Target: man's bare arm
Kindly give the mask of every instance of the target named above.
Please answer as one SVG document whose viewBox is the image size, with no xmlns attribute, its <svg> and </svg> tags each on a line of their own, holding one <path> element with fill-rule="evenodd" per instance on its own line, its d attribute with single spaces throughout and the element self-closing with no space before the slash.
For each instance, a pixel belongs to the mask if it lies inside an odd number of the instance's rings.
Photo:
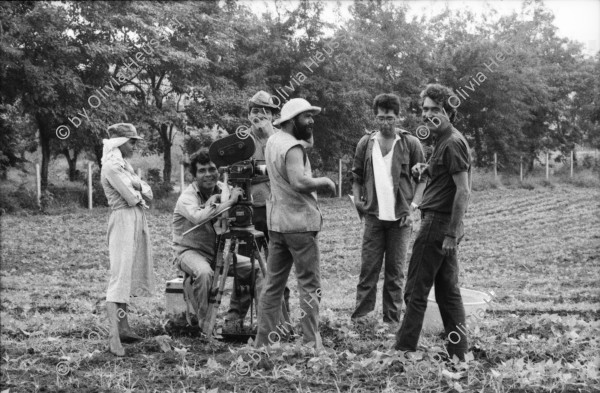
<svg viewBox="0 0 600 393">
<path fill-rule="evenodd" d="M 464 171 L 452 175 L 456 188 L 456 193 L 454 198 L 452 212 L 448 232 L 447 234 L 456 237 L 458 236 L 458 227 L 465 214 L 466 213 L 470 196 L 470 189 L 469 185 L 468 172 Z"/>
<path fill-rule="evenodd" d="M 293 146 L 288 152 L 286 156 L 286 168 L 288 177 L 290 184 L 295 191 L 308 194 L 319 189 L 329 189 L 335 194 L 335 185 L 332 180 L 326 177 L 314 178 L 305 175 L 304 170 L 304 150 L 299 146 Z"/>
<path fill-rule="evenodd" d="M 359 213 L 364 215 L 366 212 L 364 208 L 364 203 L 362 200 L 362 186 L 355 181 L 352 188 L 353 192 L 354 202 L 356 208 L 359 212 Z"/>
<path fill-rule="evenodd" d="M 416 184 L 414 196 L 412 202 L 414 204 L 419 207 L 421 203 L 422 202 L 424 191 L 426 187 L 426 182 L 421 182 Z"/>
</svg>

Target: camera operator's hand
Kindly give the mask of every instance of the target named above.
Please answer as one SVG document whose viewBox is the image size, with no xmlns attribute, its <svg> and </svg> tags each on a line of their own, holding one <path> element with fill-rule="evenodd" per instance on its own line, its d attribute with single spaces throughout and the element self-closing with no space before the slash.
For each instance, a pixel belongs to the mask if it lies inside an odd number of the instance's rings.
<svg viewBox="0 0 600 393">
<path fill-rule="evenodd" d="M 234 187 L 231 191 L 230 198 L 228 202 L 233 205 L 234 204 L 238 202 L 239 198 L 243 196 L 244 194 L 244 192 L 242 188 L 238 187 Z"/>
<path fill-rule="evenodd" d="M 207 199 L 206 206 L 211 206 L 212 204 L 216 204 L 220 203 L 220 195 L 218 194 L 214 194 L 216 195 L 212 195 L 208 200 Z"/>
</svg>

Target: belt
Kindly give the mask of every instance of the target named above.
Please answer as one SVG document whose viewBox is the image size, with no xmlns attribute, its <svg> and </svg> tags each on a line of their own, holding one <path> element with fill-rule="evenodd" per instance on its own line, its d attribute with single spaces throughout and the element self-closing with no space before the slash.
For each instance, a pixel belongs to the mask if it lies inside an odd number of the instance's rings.
<svg viewBox="0 0 600 393">
<path fill-rule="evenodd" d="M 447 213 L 432 211 L 426 210 L 428 211 L 421 211 L 421 218 L 423 219 L 426 217 L 436 217 L 445 218 L 449 219 L 451 217 L 451 213 Z"/>
</svg>

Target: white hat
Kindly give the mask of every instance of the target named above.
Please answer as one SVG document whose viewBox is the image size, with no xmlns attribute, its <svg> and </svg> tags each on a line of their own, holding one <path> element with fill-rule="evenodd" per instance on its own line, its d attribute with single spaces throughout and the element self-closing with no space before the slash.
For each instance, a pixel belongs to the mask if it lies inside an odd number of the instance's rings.
<svg viewBox="0 0 600 393">
<path fill-rule="evenodd" d="M 293 98 L 284 104 L 281 111 L 281 117 L 273 122 L 273 125 L 278 125 L 289 120 L 293 118 L 299 114 L 308 111 L 312 111 L 314 115 L 315 115 L 321 112 L 321 107 L 311 106 L 307 100 L 300 98 Z"/>
</svg>

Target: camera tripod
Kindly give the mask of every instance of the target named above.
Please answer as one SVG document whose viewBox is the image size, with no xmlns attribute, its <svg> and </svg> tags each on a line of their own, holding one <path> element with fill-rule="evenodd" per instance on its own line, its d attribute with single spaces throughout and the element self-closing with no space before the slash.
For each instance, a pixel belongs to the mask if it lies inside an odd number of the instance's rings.
<svg viewBox="0 0 600 393">
<path fill-rule="evenodd" d="M 251 283 L 248 289 L 251 298 L 250 311 L 250 327 L 253 323 L 253 313 L 255 297 L 255 259 L 257 260 L 264 279 L 266 275 L 266 268 L 265 263 L 261 254 L 261 248 L 268 257 L 267 242 L 263 232 L 256 230 L 253 225 L 246 227 L 231 227 L 229 231 L 218 236 L 215 259 L 216 261 L 211 289 L 209 295 L 207 314 L 202 327 L 202 331 L 206 334 L 209 341 L 213 338 L 212 332 L 215 324 L 216 318 L 221 301 L 230 266 L 233 268 L 234 276 L 234 286 L 233 290 L 239 295 L 241 291 L 237 276 L 237 257 L 236 252 L 241 240 L 247 245 L 249 245 L 251 269 Z M 289 322 L 289 313 L 286 306 L 285 301 L 282 300 L 282 311 L 284 320 Z"/>
</svg>

